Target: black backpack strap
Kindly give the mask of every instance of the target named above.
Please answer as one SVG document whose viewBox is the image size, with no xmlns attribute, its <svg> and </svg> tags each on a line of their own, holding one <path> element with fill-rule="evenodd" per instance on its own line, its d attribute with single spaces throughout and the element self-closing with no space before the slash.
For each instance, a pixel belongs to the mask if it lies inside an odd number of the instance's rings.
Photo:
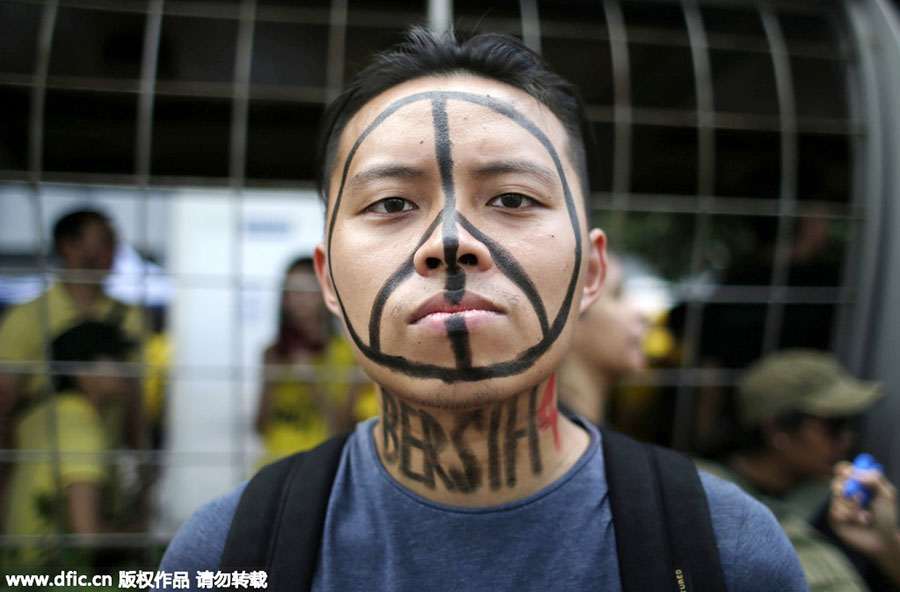
<svg viewBox="0 0 900 592">
<path fill-rule="evenodd" d="M 309 590 L 312 586 L 330 493 L 344 446 L 349 435 L 348 431 L 333 437 L 314 449 L 296 454 L 268 465 L 259 471 L 246 486 L 234 515 L 220 562 L 220 571 L 248 570 L 265 570 L 268 575 L 268 590 Z"/>
<path fill-rule="evenodd" d="M 657 446 L 651 447 L 662 492 L 663 509 L 666 519 L 673 564 L 676 570 L 676 576 L 684 578 L 684 591 L 725 591 L 726 587 L 710 513 L 707 497 L 695 465 L 688 457 L 673 450 Z"/>
<path fill-rule="evenodd" d="M 706 497 L 694 465 L 687 457 L 674 451 L 642 443 L 605 428 L 602 433 L 604 459 L 615 532 L 622 592 L 666 591 L 681 592 L 725 592 L 725 585 Z"/>
</svg>

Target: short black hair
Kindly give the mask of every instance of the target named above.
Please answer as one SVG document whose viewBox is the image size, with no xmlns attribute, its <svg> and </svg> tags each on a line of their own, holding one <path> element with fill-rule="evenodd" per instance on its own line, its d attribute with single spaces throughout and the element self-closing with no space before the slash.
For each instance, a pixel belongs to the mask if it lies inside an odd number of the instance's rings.
<svg viewBox="0 0 900 592">
<path fill-rule="evenodd" d="M 61 244 L 68 240 L 77 240 L 81 237 L 85 227 L 90 223 L 97 222 L 105 224 L 111 228 L 111 223 L 109 217 L 98 210 L 87 208 L 82 208 L 70 212 L 58 219 L 53 228 L 53 236 L 54 252 L 59 253 Z"/>
<path fill-rule="evenodd" d="M 372 62 L 359 73 L 349 87 L 330 104 L 323 116 L 318 146 L 317 183 L 320 194 L 327 205 L 330 178 L 334 165 L 340 136 L 350 119 L 369 101 L 386 90 L 410 80 L 435 75 L 471 74 L 509 85 L 525 92 L 547 107 L 561 121 L 567 132 L 569 140 L 569 152 L 579 176 L 586 204 L 590 194 L 588 164 L 593 142 L 592 132 L 583 103 L 575 86 L 551 70 L 543 59 L 514 37 L 496 33 L 481 33 L 462 39 L 455 32 L 437 33 L 421 27 L 412 27 L 403 42 L 375 56 Z"/>
<path fill-rule="evenodd" d="M 85 321 L 65 331 L 55 338 L 51 344 L 51 354 L 53 362 L 93 362 L 102 357 L 107 357 L 116 360 L 123 360 L 127 358 L 134 346 L 133 342 L 126 337 L 119 326 L 108 322 L 96 321 Z M 61 372 L 57 374 L 54 369 L 54 382 L 56 390 L 60 391 L 75 388 L 75 383 L 72 375 Z"/>
</svg>

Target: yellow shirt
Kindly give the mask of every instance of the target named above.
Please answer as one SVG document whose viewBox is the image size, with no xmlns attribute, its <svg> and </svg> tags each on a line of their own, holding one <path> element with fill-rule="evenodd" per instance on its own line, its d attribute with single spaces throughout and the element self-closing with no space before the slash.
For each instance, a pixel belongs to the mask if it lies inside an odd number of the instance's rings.
<svg viewBox="0 0 900 592">
<path fill-rule="evenodd" d="M 267 463 L 292 453 L 310 448 L 322 442 L 332 434 L 325 405 L 334 410 L 342 409 L 354 387 L 358 389 L 353 410 L 354 419 L 361 420 L 378 412 L 374 388 L 372 384 L 356 385 L 353 381 L 354 375 L 358 370 L 349 344 L 342 337 L 333 337 L 323 352 L 317 355 L 312 362 L 311 376 L 303 377 L 285 367 L 282 377 L 275 380 L 273 395 L 273 417 L 263 436 L 267 452 L 262 464 Z"/>
<path fill-rule="evenodd" d="M 61 283 L 56 283 L 53 287 L 33 301 L 11 308 L 0 323 L 0 360 L 25 363 L 44 362 L 46 348 L 54 338 L 78 324 L 88 320 L 109 321 L 121 314 L 120 326 L 127 337 L 138 343 L 141 337 L 143 325 L 140 308 L 124 305 L 105 295 L 101 296 L 90 311 L 86 312 L 79 308 Z M 19 392 L 30 399 L 41 392 L 47 383 L 46 379 L 48 371 L 46 363 L 35 367 L 23 367 L 22 371 L 29 374 Z M 48 332 L 46 342 L 43 337 L 46 330 Z"/>
<path fill-rule="evenodd" d="M 43 535 L 48 538 L 60 531 L 61 523 L 66 520 L 64 499 L 57 487 L 57 478 L 62 490 L 74 483 L 102 483 L 109 478 L 109 466 L 104 457 L 108 447 L 108 439 L 104 423 L 95 407 L 80 393 L 68 391 L 30 408 L 17 425 L 16 435 L 20 457 L 12 472 L 5 521 L 5 535 Z M 47 540 L 52 544 L 48 546 L 23 544 L 12 562 L 24 565 L 37 564 L 53 556 L 52 540 Z M 58 456 L 51 453 L 58 448 Z M 58 458 L 58 472 L 55 462 Z"/>
</svg>

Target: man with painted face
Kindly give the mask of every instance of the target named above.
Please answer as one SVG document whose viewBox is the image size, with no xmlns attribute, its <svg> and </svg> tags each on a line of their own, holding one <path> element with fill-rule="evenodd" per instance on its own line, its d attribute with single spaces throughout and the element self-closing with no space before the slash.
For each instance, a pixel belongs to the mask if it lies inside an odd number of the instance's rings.
<svg viewBox="0 0 900 592">
<path fill-rule="evenodd" d="M 315 266 L 328 308 L 341 319 L 361 365 L 379 387 L 379 417 L 358 425 L 345 444 L 330 495 L 312 586 L 313 590 L 620 590 L 615 531 L 629 526 L 612 522 L 600 432 L 583 421 L 571 421 L 557 412 L 555 373 L 567 351 L 577 317 L 596 298 L 605 274 L 605 237 L 600 230 L 587 231 L 587 181 L 583 109 L 572 87 L 515 39 L 485 34 L 464 41 L 415 29 L 404 44 L 378 57 L 330 107 L 324 118 L 320 185 L 327 204 L 325 241 L 315 250 Z M 702 476 L 728 590 L 806 590 L 800 565 L 770 513 L 730 484 Z M 162 562 L 161 570 L 216 571 L 243 485 L 199 510 L 174 538 Z"/>
</svg>

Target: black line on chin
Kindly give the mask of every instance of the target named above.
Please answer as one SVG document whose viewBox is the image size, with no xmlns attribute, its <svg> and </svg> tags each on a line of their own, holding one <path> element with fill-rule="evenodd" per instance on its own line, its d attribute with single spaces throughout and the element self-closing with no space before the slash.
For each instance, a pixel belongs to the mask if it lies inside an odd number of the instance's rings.
<svg viewBox="0 0 900 592">
<path fill-rule="evenodd" d="M 471 368 L 471 351 L 469 339 L 469 333 L 463 315 L 456 314 L 447 318 L 445 325 L 451 342 L 451 346 L 459 370 L 465 370 Z"/>
</svg>

